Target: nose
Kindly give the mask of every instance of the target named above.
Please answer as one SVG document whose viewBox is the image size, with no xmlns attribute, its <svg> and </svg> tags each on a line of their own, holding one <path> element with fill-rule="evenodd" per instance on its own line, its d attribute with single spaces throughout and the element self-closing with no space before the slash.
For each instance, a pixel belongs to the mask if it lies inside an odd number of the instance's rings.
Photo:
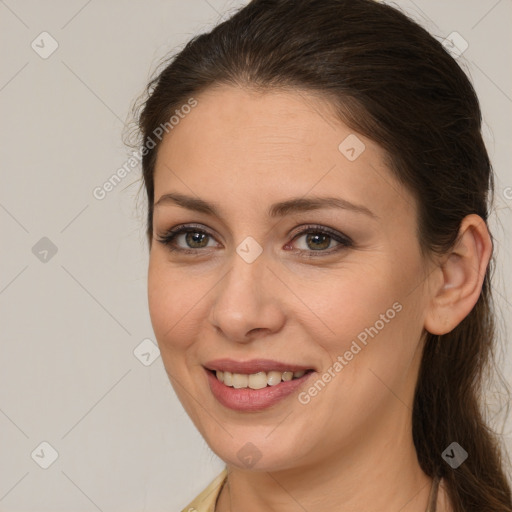
<svg viewBox="0 0 512 512">
<path fill-rule="evenodd" d="M 264 251 L 255 261 L 249 263 L 234 252 L 232 266 L 211 293 L 215 293 L 208 319 L 219 334 L 232 341 L 239 343 L 246 343 L 260 337 L 266 337 L 279 331 L 285 323 L 285 312 L 279 298 L 280 294 L 279 286 L 283 286 L 268 267 Z"/>
</svg>

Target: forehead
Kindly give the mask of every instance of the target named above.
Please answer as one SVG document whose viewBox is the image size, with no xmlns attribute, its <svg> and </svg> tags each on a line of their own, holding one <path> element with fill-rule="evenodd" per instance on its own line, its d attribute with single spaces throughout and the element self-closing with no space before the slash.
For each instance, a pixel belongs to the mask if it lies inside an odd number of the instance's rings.
<svg viewBox="0 0 512 512">
<path fill-rule="evenodd" d="M 155 171 L 155 200 L 169 189 L 216 200 L 231 201 L 256 207 L 264 200 L 270 202 L 282 200 L 284 196 L 300 197 L 309 194 L 337 193 L 342 197 L 355 203 L 371 205 L 373 211 L 408 207 L 399 201 L 410 203 L 411 199 L 386 166 L 384 150 L 370 139 L 356 133 L 334 116 L 333 107 L 324 99 L 304 92 L 288 91 L 268 91 L 263 93 L 230 86 L 222 86 L 207 90 L 196 97 L 197 104 L 164 138 L 160 146 Z"/>
<path fill-rule="evenodd" d="M 298 159 L 305 154 L 309 154 L 313 147 L 333 145 L 337 149 L 337 141 L 343 126 L 334 119 L 331 105 L 326 101 L 302 91 L 268 91 L 262 92 L 230 86 L 218 86 L 207 90 L 197 97 L 197 106 L 180 122 L 179 131 L 176 126 L 168 137 L 170 146 L 178 146 L 185 151 L 201 150 L 201 156 L 206 158 L 209 150 L 219 146 L 232 148 L 230 153 L 224 154 L 223 158 L 228 159 L 231 154 L 238 156 L 240 151 L 251 150 L 251 156 L 269 157 L 278 157 L 282 153 L 288 151 L 287 158 L 294 157 Z"/>
</svg>

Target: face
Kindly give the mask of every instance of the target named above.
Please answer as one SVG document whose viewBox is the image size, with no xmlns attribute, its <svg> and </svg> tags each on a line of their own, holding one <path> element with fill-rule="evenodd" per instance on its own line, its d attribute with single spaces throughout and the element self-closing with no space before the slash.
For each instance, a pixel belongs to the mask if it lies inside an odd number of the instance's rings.
<svg viewBox="0 0 512 512">
<path fill-rule="evenodd" d="M 324 100 L 299 92 L 256 92 L 222 85 L 196 97 L 198 103 L 161 142 L 155 169 L 155 208 L 148 281 L 150 316 L 166 371 L 183 406 L 213 451 L 228 464 L 246 468 L 249 454 L 262 470 L 293 468 L 353 456 L 392 440 L 401 425 L 407 428 L 419 364 L 426 303 L 424 272 L 416 231 L 416 205 L 411 195 L 397 182 L 385 164 L 384 150 L 335 119 Z M 313 370 L 298 378 L 258 390 L 230 388 L 215 380 L 205 367 L 214 360 L 227 358 L 239 362 L 264 359 Z M 238 373 L 272 372 L 271 362 L 258 369 Z M 210 210 L 198 203 L 183 202 L 183 196 L 209 203 Z M 173 236 L 168 233 L 178 226 L 188 230 Z M 251 381 L 261 385 L 261 375 Z"/>
</svg>

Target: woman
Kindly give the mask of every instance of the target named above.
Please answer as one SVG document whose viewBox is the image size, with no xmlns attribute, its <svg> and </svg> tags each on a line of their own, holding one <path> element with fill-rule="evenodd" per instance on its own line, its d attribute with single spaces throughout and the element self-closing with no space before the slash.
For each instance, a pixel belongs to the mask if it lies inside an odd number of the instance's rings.
<svg viewBox="0 0 512 512">
<path fill-rule="evenodd" d="M 494 176 L 482 138 L 479 102 L 467 77 L 440 43 L 397 9 L 369 0 L 254 0 L 208 33 L 194 38 L 149 85 L 140 113 L 144 182 L 149 202 L 147 232 L 150 248 L 148 290 L 151 319 L 168 376 L 183 406 L 213 451 L 226 463 L 226 468 L 185 510 L 228 512 L 319 510 L 382 512 L 512 511 L 511 492 L 498 442 L 482 415 L 481 376 L 492 359 L 494 342 L 491 290 L 492 239 L 487 224 Z"/>
</svg>

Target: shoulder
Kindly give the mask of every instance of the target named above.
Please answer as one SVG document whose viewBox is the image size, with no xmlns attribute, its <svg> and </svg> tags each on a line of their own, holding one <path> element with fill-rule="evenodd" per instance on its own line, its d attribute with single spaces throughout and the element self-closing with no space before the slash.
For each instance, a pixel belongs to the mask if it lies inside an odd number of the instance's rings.
<svg viewBox="0 0 512 512">
<path fill-rule="evenodd" d="M 213 479 L 204 490 L 180 512 L 214 512 L 216 501 L 225 482 L 227 477 L 227 468 L 224 468 L 222 472 Z"/>
</svg>

